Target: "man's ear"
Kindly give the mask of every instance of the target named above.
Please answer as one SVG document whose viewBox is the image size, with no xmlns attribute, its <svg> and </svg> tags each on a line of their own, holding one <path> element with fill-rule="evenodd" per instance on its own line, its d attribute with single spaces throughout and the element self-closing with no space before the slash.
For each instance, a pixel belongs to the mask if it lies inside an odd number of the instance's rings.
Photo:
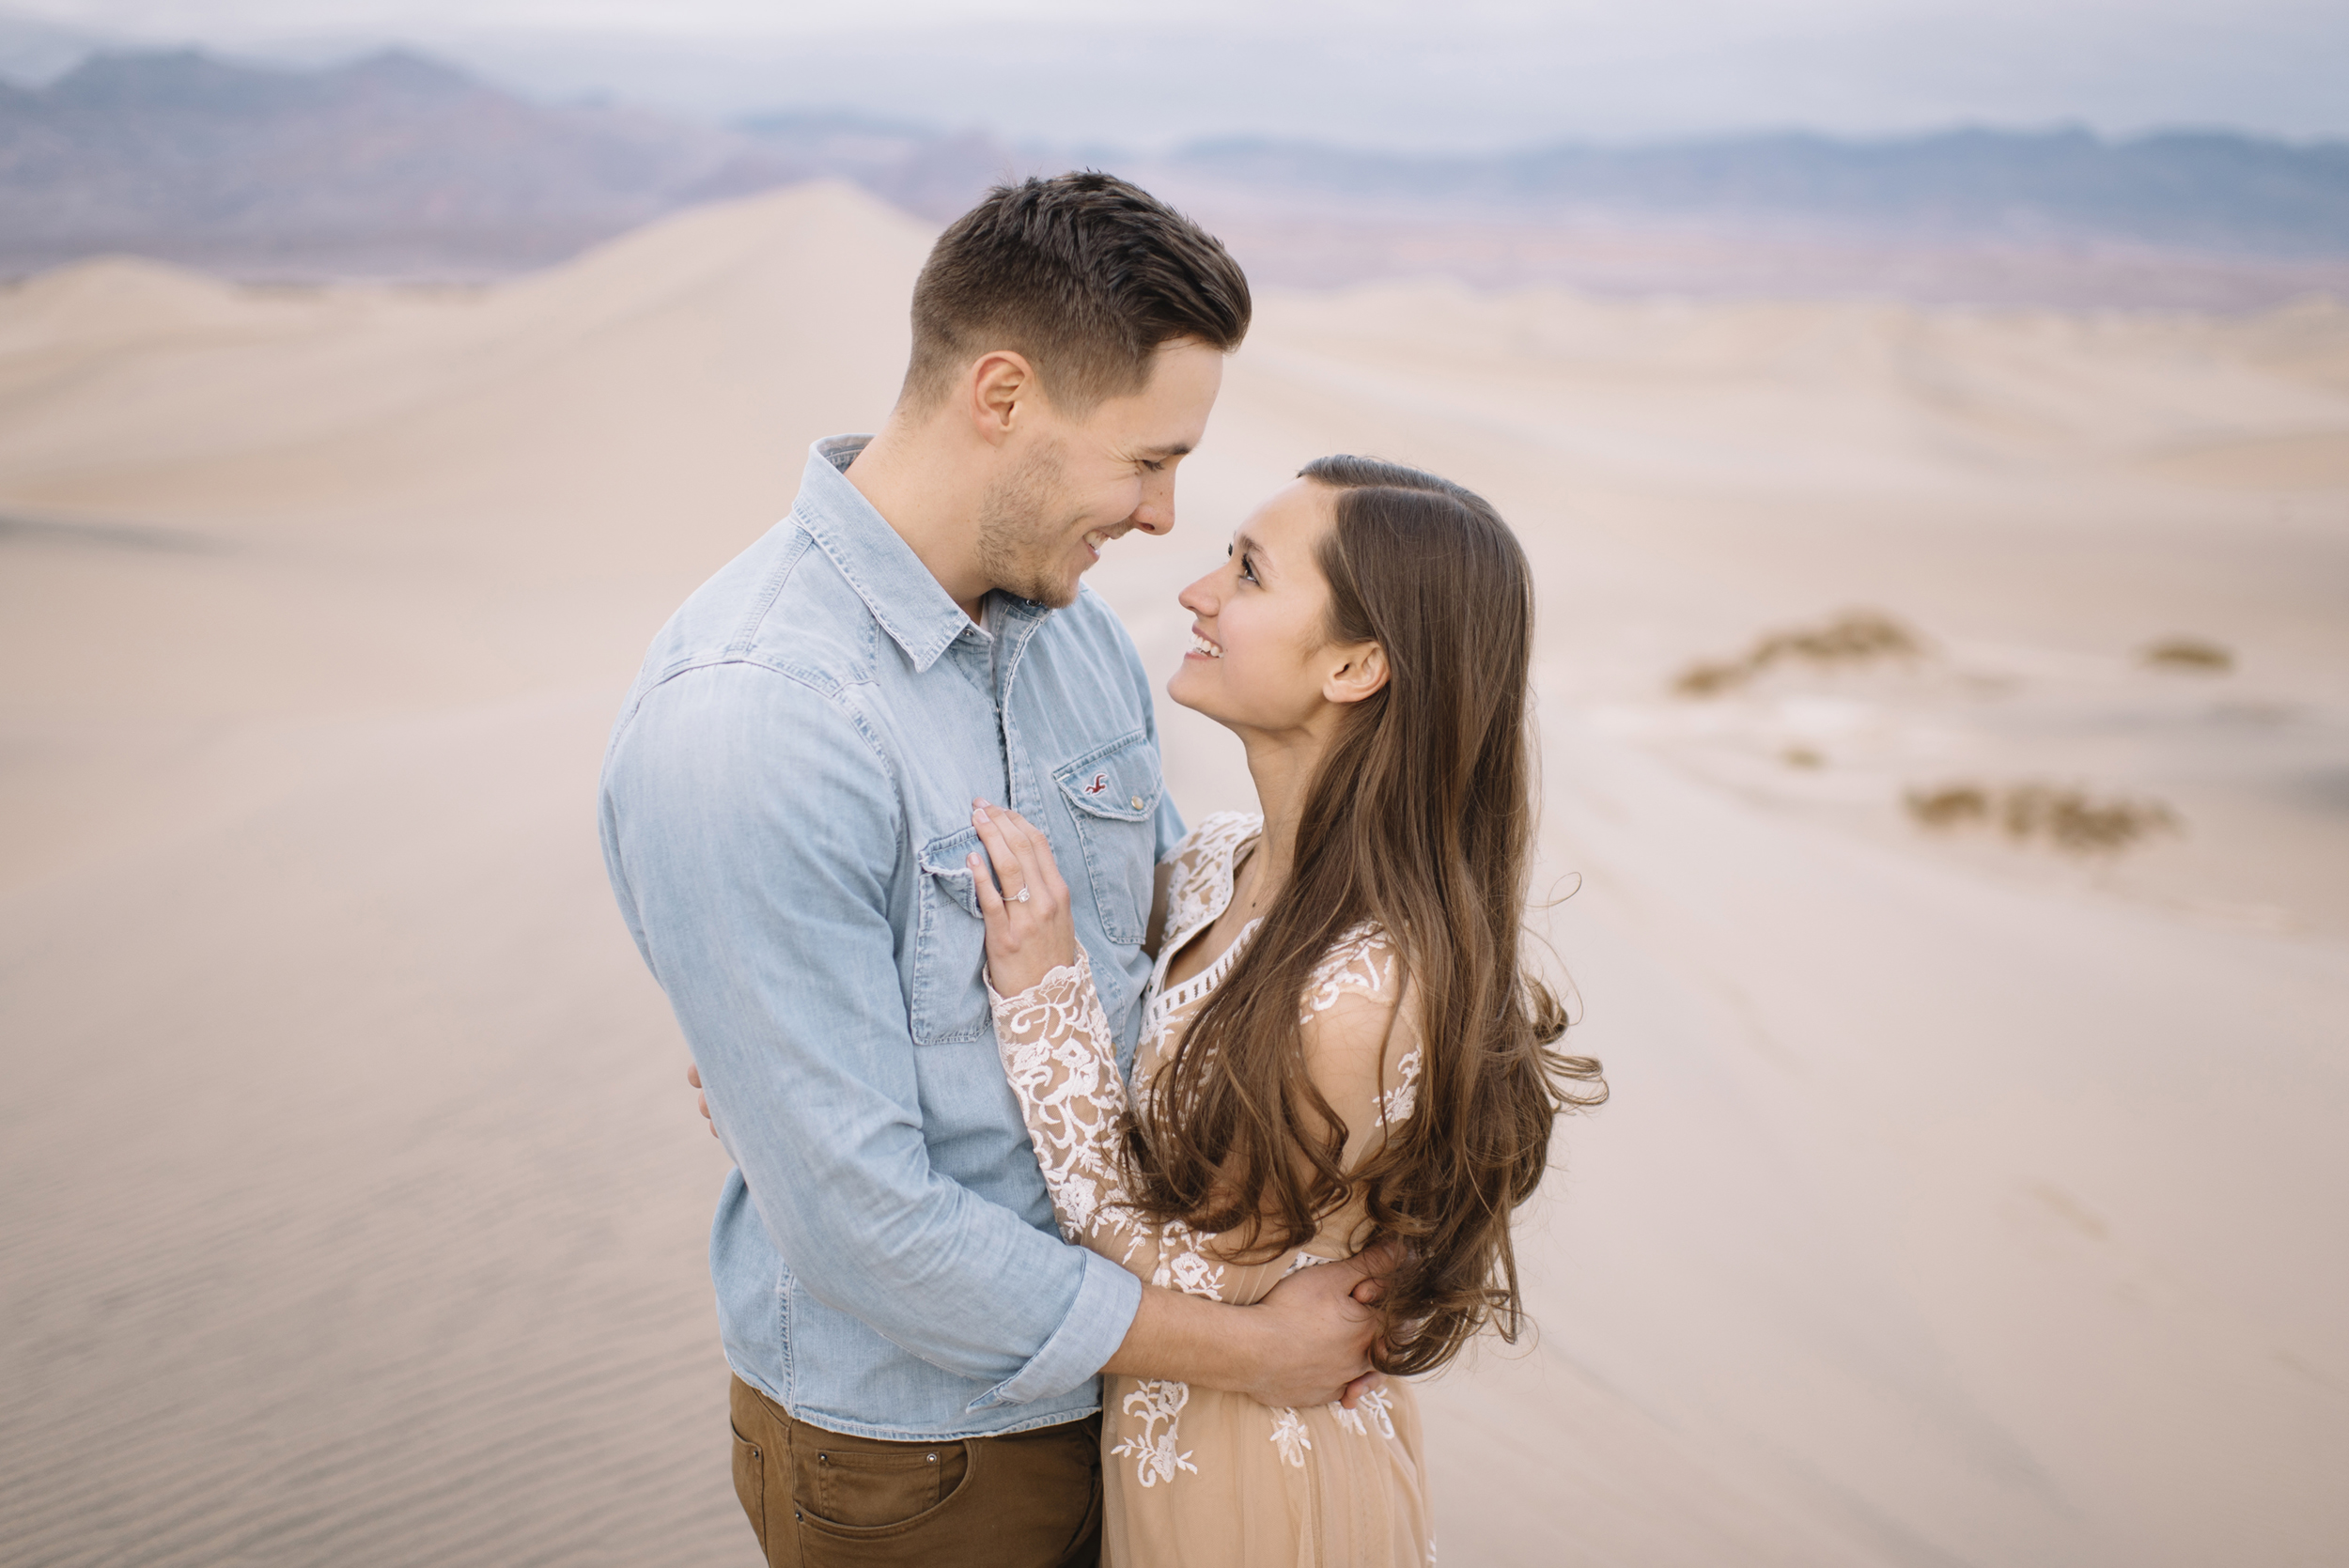
<svg viewBox="0 0 2349 1568">
<path fill-rule="evenodd" d="M 1384 688 L 1389 678 L 1390 667 L 1382 645 L 1376 642 L 1365 642 L 1338 651 L 1345 661 L 1334 668 L 1325 676 L 1323 693 L 1326 700 L 1334 703 L 1353 703 L 1366 699 Z"/>
<path fill-rule="evenodd" d="M 992 350 L 972 365 L 966 378 L 969 413 L 977 435 L 992 446 L 1009 439 L 1017 428 L 1022 405 L 1038 397 L 1040 390 L 1034 371 L 1024 356 L 1010 350 Z"/>
</svg>

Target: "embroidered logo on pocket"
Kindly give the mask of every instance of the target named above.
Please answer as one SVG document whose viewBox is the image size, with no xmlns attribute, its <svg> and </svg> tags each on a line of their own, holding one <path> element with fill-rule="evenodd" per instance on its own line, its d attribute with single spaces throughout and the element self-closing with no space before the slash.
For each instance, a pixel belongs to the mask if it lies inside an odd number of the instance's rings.
<svg viewBox="0 0 2349 1568">
<path fill-rule="evenodd" d="M 1089 784 L 1084 786 L 1084 793 L 1090 796 L 1098 796 L 1108 789 L 1108 776 L 1105 771 L 1097 773 Z"/>
</svg>

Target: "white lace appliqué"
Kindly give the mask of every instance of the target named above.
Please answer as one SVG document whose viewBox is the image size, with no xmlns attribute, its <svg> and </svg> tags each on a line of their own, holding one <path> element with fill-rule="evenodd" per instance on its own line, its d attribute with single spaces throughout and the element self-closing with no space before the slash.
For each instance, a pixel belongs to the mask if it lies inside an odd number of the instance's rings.
<svg viewBox="0 0 2349 1568">
<path fill-rule="evenodd" d="M 1200 1236 L 1181 1221 L 1168 1221 L 1162 1231 L 1164 1245 L 1151 1281 L 1154 1285 L 1179 1290 L 1188 1295 L 1221 1300 L 1224 1281 L 1224 1265 L 1207 1256 Z"/>
<path fill-rule="evenodd" d="M 1145 1488 L 1172 1479 L 1177 1471 L 1198 1472 L 1188 1452 L 1178 1452 L 1178 1417 L 1189 1397 L 1188 1383 L 1169 1380 L 1143 1380 L 1121 1402 L 1124 1412 L 1142 1418 L 1143 1430 L 1124 1439 L 1111 1451 L 1112 1455 L 1136 1459 L 1138 1479 Z M 1166 1422 L 1164 1432 L 1158 1431 L 1159 1421 Z"/>
<path fill-rule="evenodd" d="M 1391 997 L 1396 970 L 1396 955 L 1377 926 L 1366 922 L 1346 932 L 1311 971 L 1300 1022 L 1310 1022 L 1314 1014 L 1330 1010 L 1346 990 L 1373 997 Z"/>
<path fill-rule="evenodd" d="M 1313 1443 L 1303 1420 L 1293 1407 L 1283 1407 L 1274 1412 L 1274 1421 L 1270 1439 L 1278 1448 L 1283 1462 L 1293 1467 L 1303 1468 L 1304 1453 L 1312 1449 Z"/>
<path fill-rule="evenodd" d="M 1422 1065 L 1422 1052 L 1415 1048 L 1404 1055 L 1397 1063 L 1397 1070 L 1402 1081 L 1395 1087 L 1382 1092 L 1378 1101 L 1381 1120 L 1389 1126 L 1399 1124 L 1411 1116 L 1415 1108 L 1416 1090 Z"/>
<path fill-rule="evenodd" d="M 1333 1402 L 1327 1407 L 1340 1427 L 1360 1436 L 1367 1436 L 1374 1427 L 1383 1438 L 1393 1439 L 1396 1434 L 1392 1416 L 1392 1398 L 1384 1389 L 1373 1389 L 1361 1396 L 1357 1408 L 1348 1410 L 1342 1403 Z"/>
</svg>

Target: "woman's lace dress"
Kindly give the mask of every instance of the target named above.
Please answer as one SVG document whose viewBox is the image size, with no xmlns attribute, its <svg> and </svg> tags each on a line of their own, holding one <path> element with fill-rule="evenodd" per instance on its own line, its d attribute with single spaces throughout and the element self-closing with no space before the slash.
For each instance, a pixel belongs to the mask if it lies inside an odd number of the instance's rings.
<svg viewBox="0 0 2349 1568">
<path fill-rule="evenodd" d="M 1270 1409 L 1243 1395 L 1168 1381 L 1109 1376 L 1104 1390 L 1105 1561 L 1113 1568 L 1186 1564 L 1237 1568 L 1425 1564 L 1434 1560 L 1418 1414 L 1410 1388 L 1392 1380 L 1357 1405 Z M 1359 1203 L 1327 1219 L 1308 1246 L 1252 1266 L 1226 1262 L 1209 1236 L 1178 1223 L 1150 1224 L 1124 1208 L 1117 1127 L 1128 1103 L 1109 1029 L 1082 955 L 1014 998 L 993 997 L 997 1038 L 1065 1234 L 1159 1285 L 1240 1305 L 1258 1301 L 1290 1272 L 1357 1251 L 1367 1230 Z M 1187 1024 L 1236 961 L 1255 923 L 1205 970 L 1177 986 L 1165 985 L 1169 960 L 1229 906 L 1237 858 L 1261 832 L 1261 817 L 1221 813 L 1202 822 L 1175 851 L 1166 926 L 1133 1070 L 1135 1098 L 1146 1107 L 1149 1079 L 1173 1055 Z M 1417 1030 L 1398 1003 L 1395 955 L 1374 927 L 1349 932 L 1318 966 L 1299 1008 L 1309 1048 L 1315 1029 L 1365 1008 L 1392 1017 L 1376 1103 L 1333 1106 L 1349 1128 L 1345 1158 L 1349 1170 L 1375 1149 L 1387 1127 L 1410 1116 L 1420 1063 Z"/>
</svg>

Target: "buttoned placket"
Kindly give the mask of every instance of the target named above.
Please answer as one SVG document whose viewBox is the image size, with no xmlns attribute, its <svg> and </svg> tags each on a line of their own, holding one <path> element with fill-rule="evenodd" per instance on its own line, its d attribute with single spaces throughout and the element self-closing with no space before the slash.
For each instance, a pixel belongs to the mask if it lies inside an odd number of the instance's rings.
<svg viewBox="0 0 2349 1568">
<path fill-rule="evenodd" d="M 1012 695 L 1026 645 L 1051 612 L 1023 600 L 1005 602 L 999 616 L 1000 635 L 1007 639 L 1000 662 L 994 697 L 999 738 L 1010 797 L 1009 806 L 1041 828 L 1047 821 L 1014 716 Z"/>
</svg>

